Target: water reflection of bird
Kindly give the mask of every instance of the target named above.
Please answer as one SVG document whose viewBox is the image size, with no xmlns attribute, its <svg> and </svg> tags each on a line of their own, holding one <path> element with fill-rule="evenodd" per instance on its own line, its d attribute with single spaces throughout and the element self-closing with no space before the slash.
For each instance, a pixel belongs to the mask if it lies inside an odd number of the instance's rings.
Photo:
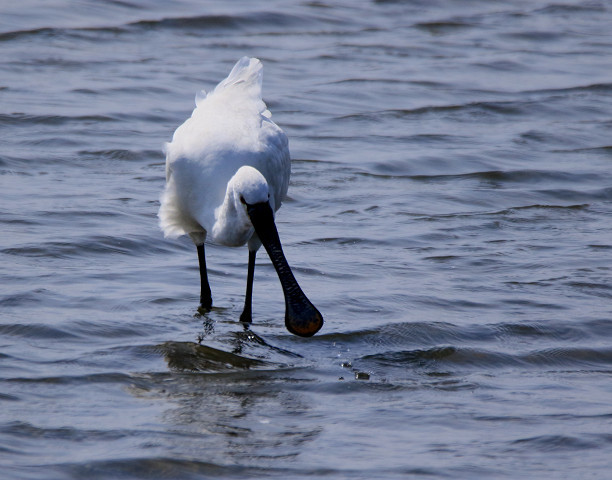
<svg viewBox="0 0 612 480">
<path fill-rule="evenodd" d="M 159 215 L 161 227 L 168 238 L 188 234 L 197 247 L 201 280 L 201 306 L 208 309 L 213 305 L 207 274 L 204 243 L 206 239 L 218 244 L 232 246 L 248 245 L 249 254 L 245 306 L 240 318 L 242 322 L 251 322 L 252 289 L 256 252 L 263 244 L 277 272 L 284 292 L 286 309 L 285 322 L 289 331 L 300 336 L 313 336 L 323 325 L 323 317 L 301 290 L 285 258 L 274 221 L 274 216 L 287 192 L 291 167 L 287 139 L 283 131 L 270 119 L 271 115 L 261 98 L 262 64 L 258 59 L 243 57 L 234 67 L 227 78 L 221 82 L 207 96 L 203 92 L 196 97 L 196 106 L 191 117 L 175 130 L 172 141 L 166 145 L 166 187 L 161 199 Z"/>
</svg>

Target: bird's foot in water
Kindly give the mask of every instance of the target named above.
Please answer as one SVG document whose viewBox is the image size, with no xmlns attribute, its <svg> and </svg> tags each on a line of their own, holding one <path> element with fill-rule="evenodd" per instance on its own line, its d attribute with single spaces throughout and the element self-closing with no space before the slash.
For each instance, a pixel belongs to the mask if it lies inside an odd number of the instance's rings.
<svg viewBox="0 0 612 480">
<path fill-rule="evenodd" d="M 248 324 L 252 323 L 252 313 L 250 309 L 245 308 L 240 316 L 240 322 Z"/>
<path fill-rule="evenodd" d="M 200 304 L 197 309 L 200 314 L 206 313 L 210 311 L 212 308 L 212 298 L 210 297 L 201 297 L 200 300 Z"/>
</svg>

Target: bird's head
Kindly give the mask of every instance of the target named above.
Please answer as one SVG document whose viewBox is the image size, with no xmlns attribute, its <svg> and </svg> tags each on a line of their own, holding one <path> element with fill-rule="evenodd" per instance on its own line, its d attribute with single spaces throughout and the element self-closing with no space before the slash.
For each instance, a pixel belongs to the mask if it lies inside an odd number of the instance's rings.
<svg viewBox="0 0 612 480">
<path fill-rule="evenodd" d="M 274 219 L 274 197 L 270 195 L 268 184 L 262 174 L 254 168 L 247 166 L 243 166 L 236 173 L 230 182 L 234 192 L 236 206 L 240 216 L 244 213 L 255 230 L 258 239 L 265 248 L 276 270 L 284 292 L 286 306 L 285 323 L 288 330 L 297 335 L 307 337 L 314 335 L 323 325 L 323 318 L 320 313 L 308 299 L 299 286 L 284 255 Z"/>
<path fill-rule="evenodd" d="M 248 205 L 264 204 L 269 202 L 274 212 L 273 198 L 270 197 L 269 186 L 264 176 L 255 168 L 248 166 L 242 166 L 235 174 L 230 181 L 229 185 L 231 189 L 235 207 L 237 211 L 243 212 L 248 216 L 247 209 Z"/>
</svg>

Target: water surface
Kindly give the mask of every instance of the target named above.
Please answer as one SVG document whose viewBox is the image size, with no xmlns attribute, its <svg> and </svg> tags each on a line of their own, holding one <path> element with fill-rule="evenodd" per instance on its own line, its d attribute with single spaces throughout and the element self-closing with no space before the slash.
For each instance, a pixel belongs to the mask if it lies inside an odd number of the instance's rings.
<svg viewBox="0 0 612 480">
<path fill-rule="evenodd" d="M 612 455 L 612 283 L 611 279 L 612 147 L 612 9 L 604 2 L 507 1 L 250 2 L 26 1 L 0 6 L 0 178 L 3 202 L 0 211 L 0 466 L 6 479 L 401 478 L 608 478 Z M 284 329 L 282 289 L 266 254 L 259 254 L 254 291 L 254 325 L 246 332 L 239 322 L 246 277 L 247 249 L 206 247 L 215 307 L 207 314 L 197 314 L 199 283 L 196 252 L 189 240 L 164 240 L 155 218 L 164 181 L 163 144 L 191 112 L 196 91 L 213 87 L 242 55 L 256 56 L 264 62 L 264 96 L 275 120 L 289 135 L 294 168 L 289 195 L 277 217 L 285 252 L 304 290 L 326 317 L 324 329 L 310 340 L 294 337 Z"/>
</svg>

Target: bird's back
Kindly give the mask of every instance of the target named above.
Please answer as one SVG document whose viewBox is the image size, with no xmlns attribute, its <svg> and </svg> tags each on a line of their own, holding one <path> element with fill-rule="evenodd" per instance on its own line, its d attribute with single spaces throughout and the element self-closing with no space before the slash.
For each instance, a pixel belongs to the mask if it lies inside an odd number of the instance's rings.
<svg viewBox="0 0 612 480">
<path fill-rule="evenodd" d="M 167 182 L 159 214 L 161 226 L 166 236 L 176 236 L 203 230 L 210 231 L 215 220 L 214 211 L 223 201 L 228 181 L 241 166 L 248 165 L 258 169 L 267 180 L 274 199 L 275 209 L 279 207 L 287 191 L 290 173 L 290 162 L 287 138 L 283 131 L 270 120 L 270 114 L 261 98 L 262 74 L 262 64 L 258 59 L 243 57 L 234 67 L 228 77 L 206 96 L 203 92 L 197 96 L 195 109 L 190 117 L 175 132 L 172 141 L 166 145 L 166 174 Z"/>
</svg>

